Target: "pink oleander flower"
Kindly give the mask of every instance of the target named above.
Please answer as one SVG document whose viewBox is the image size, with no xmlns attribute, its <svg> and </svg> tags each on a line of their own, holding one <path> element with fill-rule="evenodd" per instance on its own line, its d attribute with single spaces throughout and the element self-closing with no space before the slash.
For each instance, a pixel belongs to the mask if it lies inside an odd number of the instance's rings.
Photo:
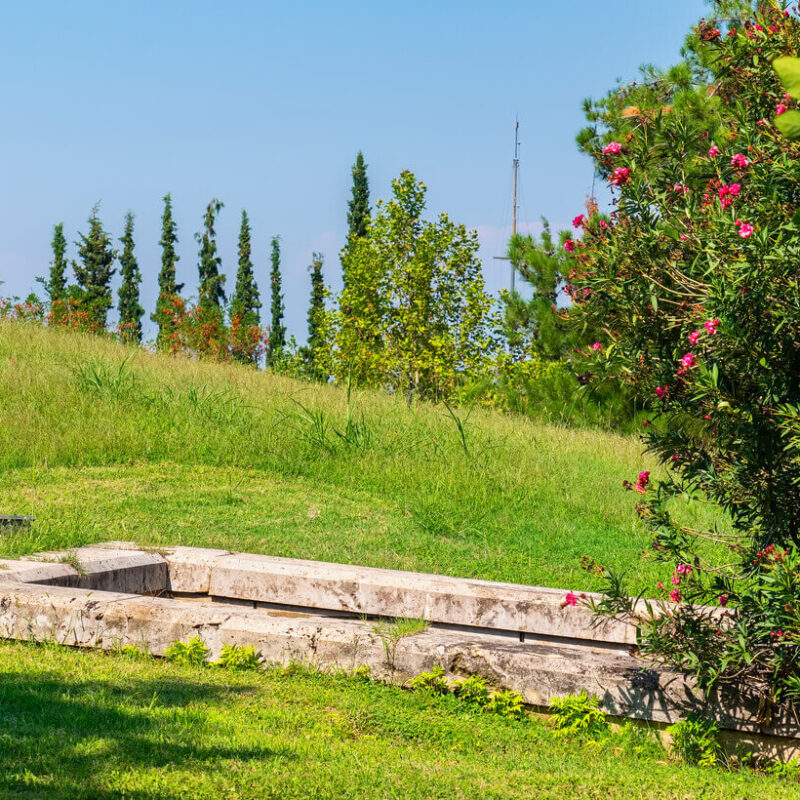
<svg viewBox="0 0 800 800">
<path fill-rule="evenodd" d="M 689 574 L 692 570 L 692 566 L 684 563 L 682 563 L 677 565 L 676 570 L 677 574 Z"/>
<path fill-rule="evenodd" d="M 689 369 L 696 363 L 696 357 L 691 353 L 686 353 L 681 360 L 681 364 L 685 371 Z"/>
<path fill-rule="evenodd" d="M 565 595 L 564 603 L 569 606 L 573 607 L 577 605 L 578 599 L 576 595 L 570 591 Z"/>
<path fill-rule="evenodd" d="M 675 586 L 679 586 L 681 583 L 681 576 L 676 574 L 674 575 L 673 575 L 671 579 L 671 583 Z"/>
<path fill-rule="evenodd" d="M 709 149 L 708 153 L 709 157 L 713 158 L 717 156 L 720 152 L 718 146 L 716 145 L 712 145 Z"/>
<path fill-rule="evenodd" d="M 579 214 L 572 220 L 572 224 L 574 228 L 580 227 L 584 221 L 585 215 Z"/>
<path fill-rule="evenodd" d="M 718 318 L 714 318 L 703 323 L 705 329 L 709 335 L 716 335 L 718 326 L 720 325 L 720 321 Z"/>
<path fill-rule="evenodd" d="M 646 485 L 649 481 L 650 475 L 650 471 L 641 471 L 638 476 L 638 481 Z"/>
<path fill-rule="evenodd" d="M 726 607 L 728 603 L 728 599 L 729 599 L 727 595 L 723 594 L 724 595 L 720 595 L 718 599 L 721 606 Z"/>
<path fill-rule="evenodd" d="M 680 459 L 679 455 L 676 453 L 672 455 L 672 461 L 677 463 Z"/>
<path fill-rule="evenodd" d="M 591 345 L 591 349 L 594 351 L 598 351 L 602 349 L 602 345 L 600 342 L 596 342 Z"/>
<path fill-rule="evenodd" d="M 701 336 L 701 330 L 696 330 L 689 334 L 688 339 L 691 345 L 696 345 L 699 340 Z"/>
<path fill-rule="evenodd" d="M 568 253 L 574 252 L 575 248 L 575 243 L 572 239 L 567 239 L 564 244 L 564 250 Z"/>
<path fill-rule="evenodd" d="M 624 185 L 630 181 L 630 169 L 627 167 L 618 167 L 613 171 L 610 183 L 615 186 Z"/>
<path fill-rule="evenodd" d="M 723 210 L 728 209 L 733 203 L 733 198 L 729 196 L 722 196 L 720 199 L 721 206 Z"/>
<path fill-rule="evenodd" d="M 753 234 L 755 230 L 754 226 L 750 224 L 745 222 L 738 226 L 738 235 L 742 238 L 749 238 Z"/>
<path fill-rule="evenodd" d="M 776 106 L 776 115 L 780 116 L 781 115 L 785 113 L 788 109 L 787 105 L 783 103 L 778 103 Z"/>
<path fill-rule="evenodd" d="M 741 190 L 741 185 L 738 183 L 734 183 L 727 186 L 728 193 L 733 196 L 738 195 Z"/>
<path fill-rule="evenodd" d="M 655 389 L 655 393 L 658 399 L 663 399 L 667 395 L 669 388 L 667 384 L 663 386 L 657 386 Z"/>
<path fill-rule="evenodd" d="M 656 585 L 658 589 L 662 590 L 664 589 L 664 585 L 660 580 Z"/>
<path fill-rule="evenodd" d="M 605 229 L 609 227 L 607 222 L 605 220 L 601 220 L 599 223 L 599 227 L 602 229 Z"/>
<path fill-rule="evenodd" d="M 615 141 L 611 141 L 602 151 L 604 155 L 616 155 L 620 153 L 622 148 L 621 144 Z"/>
<path fill-rule="evenodd" d="M 670 599 L 675 603 L 680 603 L 682 598 L 681 599 L 681 594 L 679 590 L 675 589 L 670 592 Z"/>
<path fill-rule="evenodd" d="M 690 191 L 688 187 L 681 183 L 674 183 L 672 189 L 676 192 L 683 193 L 687 193 Z"/>
<path fill-rule="evenodd" d="M 743 169 L 749 166 L 749 161 L 742 153 L 736 153 L 731 159 L 731 165 L 737 168 Z"/>
</svg>

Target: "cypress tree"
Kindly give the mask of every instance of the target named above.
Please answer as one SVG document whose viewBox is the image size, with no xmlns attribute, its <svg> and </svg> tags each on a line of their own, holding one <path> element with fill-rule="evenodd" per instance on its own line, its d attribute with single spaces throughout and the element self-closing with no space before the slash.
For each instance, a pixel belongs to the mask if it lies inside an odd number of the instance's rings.
<svg viewBox="0 0 800 800">
<path fill-rule="evenodd" d="M 370 218 L 369 197 L 369 189 L 363 153 L 359 150 L 355 164 L 352 168 L 353 183 L 352 188 L 352 197 L 348 204 L 348 213 L 347 217 L 349 233 L 348 238 L 361 238 L 366 235 L 367 227 Z"/>
<path fill-rule="evenodd" d="M 63 223 L 59 223 L 54 226 L 54 232 L 51 244 L 53 253 L 53 261 L 50 267 L 49 279 L 45 284 L 45 288 L 48 294 L 51 305 L 55 302 L 65 300 L 67 292 L 67 285 L 66 272 L 67 262 L 65 257 L 67 244 L 63 231 L 64 227 Z"/>
<path fill-rule="evenodd" d="M 309 269 L 311 274 L 311 292 L 307 318 L 308 326 L 308 335 L 307 346 L 301 351 L 309 376 L 316 380 L 322 379 L 322 373 L 317 363 L 319 351 L 324 345 L 322 330 L 322 323 L 325 311 L 325 292 L 323 274 L 323 255 L 319 253 L 312 253 L 312 263 Z"/>
<path fill-rule="evenodd" d="M 158 325 L 158 330 L 156 343 L 158 348 L 162 349 L 168 346 L 170 336 L 172 332 L 172 316 L 169 312 L 171 307 L 173 298 L 177 297 L 183 288 L 182 284 L 176 284 L 176 264 L 180 257 L 176 253 L 175 246 L 178 240 L 175 223 L 172 216 L 172 207 L 171 196 L 169 193 L 163 197 L 164 209 L 162 216 L 162 233 L 159 243 L 162 249 L 162 264 L 158 279 L 159 294 L 156 303 L 156 310 L 151 316 L 151 320 Z"/>
<path fill-rule="evenodd" d="M 220 272 L 221 260 L 217 254 L 216 235 L 214 227 L 216 218 L 223 206 L 221 202 L 214 198 L 209 202 L 204 218 L 204 231 L 195 235 L 196 240 L 200 245 L 198 269 L 199 273 L 199 296 L 200 306 L 205 309 L 220 310 L 222 304 L 226 299 L 224 288 L 225 276 Z"/>
<path fill-rule="evenodd" d="M 234 295 L 231 306 L 231 323 L 235 322 L 244 329 L 259 325 L 260 321 L 259 311 L 261 307 L 260 295 L 255 279 L 251 257 L 251 230 L 247 213 L 243 209 L 239 239 L 239 253 L 238 268 Z M 249 354 L 240 354 L 240 360 L 247 361 L 255 360 L 255 355 Z"/>
<path fill-rule="evenodd" d="M 271 321 L 268 345 L 268 364 L 273 367 L 281 352 L 285 347 L 285 339 L 286 329 L 282 322 L 285 308 L 282 293 L 282 281 L 280 269 L 280 236 L 274 236 L 271 241 Z"/>
<path fill-rule="evenodd" d="M 98 207 L 95 205 L 88 220 L 90 227 L 88 235 L 79 234 L 81 242 L 77 243 L 80 262 L 73 265 L 78 285 L 82 293 L 81 302 L 88 315 L 88 321 L 91 327 L 97 330 L 105 330 L 107 322 L 107 314 L 112 304 L 111 279 L 116 271 L 111 267 L 117 255 L 111 246 L 111 240 L 103 228 L 98 215 Z"/>
<path fill-rule="evenodd" d="M 134 226 L 134 215 L 130 212 L 126 213 L 124 233 L 120 240 L 123 246 L 123 251 L 120 257 L 122 283 L 118 291 L 119 303 L 119 332 L 123 341 L 140 344 L 142 339 L 142 324 L 141 319 L 145 311 L 140 304 L 140 293 L 139 288 L 142 278 L 134 252 L 133 230 Z"/>
<path fill-rule="evenodd" d="M 343 280 L 343 284 L 347 286 L 347 256 L 356 240 L 363 238 L 366 234 L 370 218 L 369 197 L 369 190 L 366 169 L 367 165 L 364 160 L 363 154 L 360 150 L 351 170 L 353 180 L 352 187 L 352 196 L 348 204 L 347 220 L 348 224 L 348 239 L 341 257 Z"/>
</svg>

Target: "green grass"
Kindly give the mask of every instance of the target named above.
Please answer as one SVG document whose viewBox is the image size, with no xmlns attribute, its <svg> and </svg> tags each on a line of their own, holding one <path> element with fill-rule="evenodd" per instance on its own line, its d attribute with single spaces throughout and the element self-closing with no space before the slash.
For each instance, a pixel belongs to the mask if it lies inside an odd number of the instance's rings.
<svg viewBox="0 0 800 800">
<path fill-rule="evenodd" d="M 150 354 L 89 336 L 0 321 L 0 513 L 33 514 L 37 519 L 32 532 L 0 539 L 0 555 L 7 556 L 113 538 L 158 545 L 178 543 L 579 589 L 600 588 L 597 578 L 580 570 L 581 555 L 628 573 L 633 591 L 650 591 L 665 572 L 639 556 L 649 541 L 632 510 L 637 497 L 622 490 L 622 480 L 658 466 L 643 457 L 637 439 L 598 431 L 560 428 L 486 410 L 458 411 L 465 437 L 443 406 L 415 405 L 378 393 L 354 394 L 349 405 L 345 391 L 265 374 L 245 368 Z M 691 506 L 682 512 L 694 522 L 712 519 L 706 508 Z"/>
<path fill-rule="evenodd" d="M 232 672 L 29 644 L 0 643 L 0 798 L 129 800 L 290 798 L 407 798 L 522 798 L 621 798 L 699 798 L 724 800 L 797 797 L 797 785 L 753 774 L 676 766 L 659 758 L 555 738 L 542 720 L 521 723 L 478 714 L 462 704 L 337 675 L 300 671 Z"/>
</svg>

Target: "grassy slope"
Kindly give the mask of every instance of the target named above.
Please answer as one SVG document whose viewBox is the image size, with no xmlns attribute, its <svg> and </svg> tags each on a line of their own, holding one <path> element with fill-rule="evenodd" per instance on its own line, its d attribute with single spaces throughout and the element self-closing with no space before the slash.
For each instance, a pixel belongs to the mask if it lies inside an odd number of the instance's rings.
<svg viewBox="0 0 800 800">
<path fill-rule="evenodd" d="M 299 672 L 233 673 L 54 648 L 0 643 L 0 798 L 107 800 L 120 797 L 138 800 L 249 798 L 375 798 L 542 798 L 635 798 L 723 800 L 796 797 L 796 786 L 753 774 L 675 767 L 657 759 L 553 738 L 543 722 L 517 723 L 485 715 L 478 720 L 461 706 L 391 687 L 360 683 L 346 677 Z"/>
<path fill-rule="evenodd" d="M 0 513 L 27 513 L 38 517 L 32 535 L 0 540 L 0 555 L 10 555 L 116 537 L 150 543 L 183 543 L 582 589 L 598 587 L 596 579 L 578 569 L 582 554 L 629 572 L 635 590 L 652 588 L 659 571 L 638 556 L 647 541 L 632 512 L 636 497 L 621 490 L 621 481 L 654 466 L 641 456 L 637 440 L 596 431 L 570 431 L 481 410 L 463 415 L 467 446 L 462 445 L 456 425 L 443 407 L 415 406 L 375 393 L 352 396 L 349 411 L 345 392 L 233 367 L 147 354 L 92 337 L 0 322 Z M 690 516 L 702 515 L 703 509 L 689 509 Z"/>
</svg>

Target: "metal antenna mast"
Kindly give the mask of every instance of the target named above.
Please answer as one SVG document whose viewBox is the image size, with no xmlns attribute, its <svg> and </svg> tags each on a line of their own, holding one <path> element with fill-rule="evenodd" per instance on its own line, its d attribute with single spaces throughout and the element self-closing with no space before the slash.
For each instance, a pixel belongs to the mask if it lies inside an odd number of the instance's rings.
<svg viewBox="0 0 800 800">
<path fill-rule="evenodd" d="M 519 127 L 518 116 L 515 120 L 515 140 L 513 170 L 514 177 L 513 188 L 513 205 L 512 228 L 512 237 L 516 235 L 517 225 L 518 206 L 517 199 L 518 176 L 519 164 L 519 139 L 518 135 Z M 511 292 L 515 291 L 515 268 L 513 262 L 511 262 L 511 271 L 510 275 L 511 279 Z M 497 260 L 511 260 L 507 257 L 493 257 Z"/>
</svg>

